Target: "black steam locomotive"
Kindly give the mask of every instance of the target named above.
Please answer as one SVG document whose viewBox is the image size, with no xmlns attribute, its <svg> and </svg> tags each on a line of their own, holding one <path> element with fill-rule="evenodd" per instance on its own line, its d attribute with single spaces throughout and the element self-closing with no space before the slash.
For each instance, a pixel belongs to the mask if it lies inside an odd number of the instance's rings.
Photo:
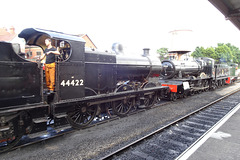
<svg viewBox="0 0 240 160">
<path fill-rule="evenodd" d="M 44 51 L 46 47 L 44 42 L 46 38 L 51 38 L 55 47 L 59 47 L 61 55 L 56 64 L 56 88 L 53 94 L 45 94 L 46 86 L 44 80 L 44 72 L 41 63 L 32 62 L 21 57 L 20 49 L 19 45 L 0 41 L 0 121 L 1 125 L 0 130 L 0 141 L 1 143 L 0 150 L 3 151 L 15 145 L 24 134 L 34 133 L 46 130 L 50 121 L 54 120 L 54 127 L 63 126 L 70 123 L 75 128 L 81 128 L 91 123 L 94 118 L 104 112 L 110 112 L 122 116 L 127 114 L 133 106 L 149 106 L 153 105 L 157 98 L 169 91 L 167 87 L 156 84 L 154 80 L 158 79 L 162 68 L 161 62 L 146 55 L 133 58 L 112 53 L 92 51 L 85 51 L 85 42 L 82 38 L 57 32 L 39 29 L 28 28 L 22 31 L 18 36 L 25 39 L 27 44 L 41 47 Z"/>
<path fill-rule="evenodd" d="M 206 91 L 210 89 L 214 89 L 225 84 L 229 84 L 237 80 L 237 76 L 233 75 L 230 75 L 230 69 L 236 69 L 225 64 L 215 64 L 215 59 L 204 57 L 202 57 L 194 60 L 166 60 L 162 61 L 162 65 L 161 78 L 159 82 L 164 86 L 169 86 L 171 91 L 170 98 L 171 100 L 175 100 L 180 97 L 185 97 L 189 94 L 192 95 L 195 93 L 199 93 L 203 91 Z"/>
<path fill-rule="evenodd" d="M 214 77 L 215 75 L 215 70 L 216 68 L 216 77 L 224 77 L 229 76 L 229 71 L 230 67 L 228 65 L 224 64 L 215 64 L 215 60 L 211 58 L 204 57 L 193 60 L 186 60 L 188 61 L 182 60 L 166 60 L 162 61 L 163 71 L 162 69 L 161 75 L 164 79 L 181 78 L 192 76 L 198 77 L 199 76 L 203 76 L 203 75 L 200 74 L 205 74 L 204 76 L 211 77 Z"/>
<path fill-rule="evenodd" d="M 56 85 L 55 92 L 51 94 L 45 94 L 46 86 L 44 80 L 44 71 L 41 63 L 32 62 L 21 57 L 20 49 L 19 45 L 5 42 L 0 42 L 0 145 L 0 151 L 4 151 L 17 144 L 23 135 L 37 133 L 42 131 L 46 131 L 48 124 L 56 128 L 64 126 L 69 124 L 73 127 L 79 129 L 87 126 L 97 117 L 103 113 L 123 116 L 129 113 L 133 106 L 140 108 L 150 107 L 156 103 L 157 99 L 168 98 L 174 100 L 179 96 L 186 96 L 186 94 L 210 88 L 216 84 L 221 82 L 225 83 L 228 79 L 227 75 L 217 78 L 216 73 L 216 67 L 211 60 L 200 59 L 191 66 L 184 68 L 183 64 L 178 65 L 170 61 L 165 61 L 162 63 L 156 58 L 149 56 L 147 48 L 143 56 L 130 57 L 125 55 L 105 52 L 91 51 L 85 50 L 85 42 L 82 38 L 75 36 L 47 30 L 29 28 L 22 31 L 18 36 L 24 38 L 27 44 L 41 47 L 44 51 L 46 47 L 44 42 L 46 38 L 51 38 L 54 45 L 58 47 L 61 54 L 56 63 Z M 209 71 L 203 76 L 204 71 Z"/>
</svg>

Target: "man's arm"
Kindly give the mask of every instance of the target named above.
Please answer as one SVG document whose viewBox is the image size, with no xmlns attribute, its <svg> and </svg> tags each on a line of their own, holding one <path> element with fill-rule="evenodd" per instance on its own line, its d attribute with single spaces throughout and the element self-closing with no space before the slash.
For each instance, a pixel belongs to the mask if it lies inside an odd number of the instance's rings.
<svg viewBox="0 0 240 160">
<path fill-rule="evenodd" d="M 46 54 L 47 55 L 51 53 L 55 54 L 56 55 L 60 55 L 60 52 L 56 50 L 57 51 L 50 51 L 44 54 Z"/>
<path fill-rule="evenodd" d="M 42 61 L 46 56 L 46 54 L 45 54 L 41 56 L 39 60 Z"/>
</svg>

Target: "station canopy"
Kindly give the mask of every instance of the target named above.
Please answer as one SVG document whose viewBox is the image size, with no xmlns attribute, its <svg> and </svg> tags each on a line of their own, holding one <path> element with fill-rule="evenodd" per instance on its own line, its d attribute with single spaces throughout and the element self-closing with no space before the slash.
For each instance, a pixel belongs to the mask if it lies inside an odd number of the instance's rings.
<svg viewBox="0 0 240 160">
<path fill-rule="evenodd" d="M 240 0 L 209 0 L 209 2 L 213 4 L 226 18 L 228 20 L 230 20 L 240 31 Z"/>
</svg>

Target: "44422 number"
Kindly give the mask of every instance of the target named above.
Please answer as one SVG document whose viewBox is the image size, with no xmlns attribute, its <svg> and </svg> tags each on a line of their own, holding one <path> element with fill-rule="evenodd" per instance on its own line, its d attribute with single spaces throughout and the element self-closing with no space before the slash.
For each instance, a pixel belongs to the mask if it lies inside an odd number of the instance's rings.
<svg viewBox="0 0 240 160">
<path fill-rule="evenodd" d="M 79 79 L 81 80 L 61 80 L 63 81 L 59 84 L 64 87 L 67 86 L 83 86 L 84 84 L 84 83 L 83 79 Z"/>
</svg>

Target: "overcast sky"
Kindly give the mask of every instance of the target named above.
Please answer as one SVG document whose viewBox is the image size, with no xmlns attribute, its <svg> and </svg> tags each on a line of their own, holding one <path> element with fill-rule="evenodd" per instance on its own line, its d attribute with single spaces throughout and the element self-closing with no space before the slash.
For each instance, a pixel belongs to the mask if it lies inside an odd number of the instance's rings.
<svg viewBox="0 0 240 160">
<path fill-rule="evenodd" d="M 217 46 L 217 43 L 230 43 L 240 48 L 240 31 L 229 21 L 225 20 L 225 17 L 210 3 L 206 0 L 63 0 L 43 0 L 39 1 L 27 0 L 2 0 L 0 14 L 1 16 L 0 27 L 6 27 L 15 26 L 16 30 L 19 31 L 24 28 L 31 27 L 40 28 L 58 31 L 71 34 L 75 34 L 86 33 L 92 40 L 99 49 L 104 49 L 109 50 L 114 42 L 122 43 L 125 49 L 130 52 L 141 52 L 143 48 L 149 47 L 154 53 L 158 48 L 164 47 L 169 48 L 171 36 L 170 31 L 183 29 L 192 30 L 192 35 L 189 47 L 195 49 L 196 46 L 213 47 Z"/>
</svg>

